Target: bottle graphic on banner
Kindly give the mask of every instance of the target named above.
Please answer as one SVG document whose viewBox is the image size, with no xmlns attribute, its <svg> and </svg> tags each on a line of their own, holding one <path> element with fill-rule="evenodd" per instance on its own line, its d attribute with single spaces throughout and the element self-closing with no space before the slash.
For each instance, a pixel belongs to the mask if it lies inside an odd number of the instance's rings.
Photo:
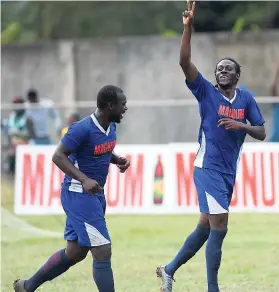
<svg viewBox="0 0 279 292">
<path fill-rule="evenodd" d="M 153 203 L 156 205 L 160 205 L 163 203 L 164 191 L 164 176 L 163 165 L 161 159 L 161 155 L 158 155 L 157 162 L 155 167 L 154 182 L 153 199 Z"/>
</svg>

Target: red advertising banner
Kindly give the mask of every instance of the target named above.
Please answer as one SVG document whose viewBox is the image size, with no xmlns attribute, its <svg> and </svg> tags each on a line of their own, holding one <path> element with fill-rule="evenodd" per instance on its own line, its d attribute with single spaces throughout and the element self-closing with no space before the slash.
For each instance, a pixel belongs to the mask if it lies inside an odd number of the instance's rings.
<svg viewBox="0 0 279 292">
<path fill-rule="evenodd" d="M 116 152 L 128 158 L 131 162 L 131 167 L 123 175 L 115 166 L 111 164 L 105 188 L 108 214 L 182 214 L 199 212 L 197 196 L 193 179 L 194 161 L 198 144 L 189 144 L 147 145 L 117 146 Z M 25 145 L 17 148 L 17 162 L 15 192 L 15 213 L 20 214 L 63 214 L 63 209 L 60 202 L 61 185 L 64 175 L 52 161 L 52 155 L 56 146 L 33 146 Z M 230 209 L 233 212 L 279 212 L 279 145 L 275 143 L 247 143 L 243 150 Z"/>
</svg>

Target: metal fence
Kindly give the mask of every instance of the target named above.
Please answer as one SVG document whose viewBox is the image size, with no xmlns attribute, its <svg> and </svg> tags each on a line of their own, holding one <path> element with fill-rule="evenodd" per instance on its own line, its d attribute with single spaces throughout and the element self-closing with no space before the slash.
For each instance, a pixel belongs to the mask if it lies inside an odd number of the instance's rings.
<svg viewBox="0 0 279 292">
<path fill-rule="evenodd" d="M 175 142 L 196 142 L 200 123 L 197 101 L 194 99 L 145 100 L 132 100 L 127 102 L 128 110 L 123 120 L 119 126 L 117 131 L 118 137 L 118 143 L 125 144 L 157 144 Z M 67 120 L 70 114 L 74 112 L 78 112 L 83 117 L 92 113 L 96 107 L 96 101 L 80 101 L 73 103 L 59 103 L 55 104 L 61 118 L 63 126 L 67 126 Z M 274 126 L 273 116 L 273 112 L 275 105 L 279 106 L 279 97 L 257 97 L 256 100 L 266 121 L 266 126 L 267 136 L 270 136 Z M 11 112 L 17 105 L 10 103 L 1 104 L 1 112 L 2 120 L 8 117 Z M 59 138 L 52 122 L 50 119 L 50 132 L 54 144 L 58 142 Z M 2 147 L 5 143 L 5 136 L 2 130 Z"/>
</svg>

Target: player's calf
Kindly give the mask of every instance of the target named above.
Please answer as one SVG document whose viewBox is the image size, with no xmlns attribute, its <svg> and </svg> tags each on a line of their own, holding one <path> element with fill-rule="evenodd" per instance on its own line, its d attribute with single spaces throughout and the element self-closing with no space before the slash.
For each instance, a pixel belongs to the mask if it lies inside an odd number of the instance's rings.
<svg viewBox="0 0 279 292">
<path fill-rule="evenodd" d="M 98 288 L 99 292 L 111 292 L 115 291 L 114 286 L 114 281 L 113 274 L 111 266 L 111 244 L 105 244 L 107 245 L 97 246 L 92 248 L 91 251 L 93 258 L 93 277 L 96 284 Z"/>
<path fill-rule="evenodd" d="M 228 213 L 222 214 L 215 214 L 209 215 L 209 219 L 211 228 L 210 234 L 207 242 L 206 249 L 206 258 L 207 272 L 208 288 L 208 292 L 219 292 L 218 281 L 218 271 L 220 267 L 222 254 L 222 247 L 223 241 L 227 233 Z"/>
<path fill-rule="evenodd" d="M 76 242 L 67 241 L 67 248 L 59 251 L 52 255 L 48 260 L 32 277 L 27 280 L 23 281 L 22 280 L 18 280 L 14 282 L 14 290 L 20 292 L 32 292 L 36 290 L 40 286 L 47 281 L 50 281 L 67 271 L 69 268 L 85 258 L 89 250 L 89 248 L 80 247 Z"/>
<path fill-rule="evenodd" d="M 210 231 L 208 216 L 208 214 L 201 214 L 200 217 L 198 225 L 194 231 L 187 237 L 182 247 L 176 256 L 170 263 L 165 266 L 165 272 L 172 277 L 173 277 L 174 274 L 180 267 L 182 265 L 189 261 L 200 249 L 206 241 L 208 238 Z"/>
</svg>

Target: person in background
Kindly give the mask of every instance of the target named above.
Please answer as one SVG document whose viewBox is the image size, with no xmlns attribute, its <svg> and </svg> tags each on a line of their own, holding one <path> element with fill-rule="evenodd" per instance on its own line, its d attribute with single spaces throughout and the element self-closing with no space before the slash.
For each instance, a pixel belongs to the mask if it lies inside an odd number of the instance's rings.
<svg viewBox="0 0 279 292">
<path fill-rule="evenodd" d="M 50 137 L 49 126 L 48 128 L 49 118 L 51 118 L 55 123 L 57 133 L 60 133 L 61 129 L 61 120 L 59 115 L 54 105 L 53 101 L 46 99 L 40 99 L 38 92 L 34 89 L 30 89 L 27 94 L 28 102 L 29 100 L 29 105 L 34 106 L 33 108 L 29 106 L 27 112 L 29 118 L 33 121 L 34 127 L 34 132 L 35 136 L 32 142 L 38 145 L 47 145 L 52 143 Z"/>
<path fill-rule="evenodd" d="M 78 113 L 74 113 L 72 114 L 71 114 L 69 118 L 67 123 L 68 125 L 62 129 L 60 134 L 61 138 L 63 138 L 67 132 L 69 127 L 71 124 L 80 120 L 80 115 Z"/>
<path fill-rule="evenodd" d="M 269 140 L 269 142 L 279 142 L 279 103 L 274 103 L 273 106 L 273 119 L 272 134 Z M 275 97 L 279 95 L 278 89 L 279 83 L 279 62 L 278 62 L 275 74 L 274 79 L 272 83 L 271 90 L 271 95 Z"/>
<path fill-rule="evenodd" d="M 10 115 L 8 121 L 8 136 L 10 147 L 8 151 L 8 156 L 5 165 L 6 170 L 14 172 L 15 168 L 15 159 L 16 147 L 19 145 L 28 144 L 30 140 L 34 135 L 34 132 L 32 120 L 28 117 L 26 111 L 24 107 L 24 99 L 21 97 L 14 97 L 13 102 L 16 106 L 21 105 L 23 106 L 20 108 L 16 107 Z"/>
</svg>

